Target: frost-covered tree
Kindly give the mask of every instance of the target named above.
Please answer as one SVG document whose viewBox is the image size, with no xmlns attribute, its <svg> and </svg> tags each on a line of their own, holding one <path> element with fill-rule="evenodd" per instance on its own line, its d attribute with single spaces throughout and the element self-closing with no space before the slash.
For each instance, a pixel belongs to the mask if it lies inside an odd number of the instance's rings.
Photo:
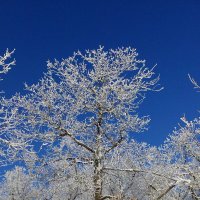
<svg viewBox="0 0 200 200">
<path fill-rule="evenodd" d="M 191 121 L 187 121 L 184 116 L 183 118 L 181 118 L 184 123 L 184 125 L 174 131 L 169 137 L 166 141 L 161 151 L 162 158 L 166 164 L 166 165 L 170 170 L 170 176 L 173 177 L 167 190 L 167 196 L 169 199 L 173 197 L 175 199 L 194 199 L 196 200 L 200 198 L 200 153 L 199 155 L 200 149 L 200 126 L 199 128 L 200 123 L 200 119 L 198 118 Z"/>
<path fill-rule="evenodd" d="M 87 192 L 88 199 L 101 200 L 115 198 L 115 193 L 111 194 L 111 191 L 106 188 L 107 180 L 107 172 L 124 170 L 125 165 L 111 166 L 109 162 L 112 158 L 114 151 L 124 144 L 128 143 L 129 139 L 133 133 L 137 133 L 146 129 L 150 120 L 148 116 L 140 117 L 138 114 L 138 109 L 145 97 L 145 92 L 160 90 L 156 87 L 159 77 L 154 77 L 154 71 L 145 66 L 145 61 L 137 59 L 137 54 L 135 49 L 129 48 L 119 48 L 106 51 L 101 47 L 96 50 L 89 50 L 85 53 L 77 52 L 72 56 L 61 61 L 47 62 L 48 70 L 44 77 L 37 84 L 30 86 L 26 85 L 27 95 L 23 96 L 18 94 L 7 100 L 2 100 L 2 106 L 5 114 L 2 120 L 2 126 L 7 127 L 1 130 L 2 137 L 8 141 L 1 149 L 5 156 L 13 158 L 10 160 L 23 160 L 25 165 L 33 166 L 35 162 L 39 166 L 47 166 L 51 162 L 57 163 L 61 159 L 64 163 L 62 170 L 68 170 L 69 166 L 73 166 L 74 172 L 70 170 L 74 177 L 70 180 L 74 181 L 76 172 L 78 181 L 84 185 L 84 190 L 80 187 L 76 187 L 82 193 Z M 64 186 L 60 183 L 60 187 L 69 187 Z M 90 176 L 85 177 L 89 172 Z"/>
<path fill-rule="evenodd" d="M 30 174 L 26 173 L 26 170 L 20 167 L 17 167 L 11 171 L 7 171 L 5 175 L 5 179 L 2 182 L 0 186 L 0 199 L 3 200 L 7 199 L 8 200 L 25 200 L 30 199 L 28 200 L 35 199 L 40 199 L 40 192 L 37 187 L 35 180 L 32 178 Z"/>
<path fill-rule="evenodd" d="M 7 73 L 15 63 L 15 59 L 13 60 L 11 60 L 11 57 L 15 50 L 11 51 L 10 51 L 7 49 L 3 56 L 0 56 L 0 80 L 2 80 L 2 75 Z M 0 100 L 0 145 L 6 144 L 7 146 L 8 142 L 7 140 L 3 135 L 4 129 L 5 127 L 3 121 L 4 123 L 5 118 L 7 118 L 7 112 L 2 104 L 3 99 L 1 95 Z M 2 148 L 0 147 L 0 163 L 0 167 L 2 164 L 3 159 L 5 162 L 3 150 L 2 152 L 1 150 Z M 3 92 L 1 91 L 0 91 L 1 94 Z"/>
<path fill-rule="evenodd" d="M 0 151 L 1 166 L 10 163 L 21 165 L 6 173 L 0 188 L 0 199 L 23 199 L 82 200 L 89 199 L 102 200 L 106 199 L 119 200 L 153 200 L 157 199 L 172 200 L 193 199 L 198 200 L 200 196 L 200 118 L 188 122 L 185 117 L 181 118 L 184 124 L 175 130 L 167 139 L 161 147 L 152 147 L 144 143 L 139 143 L 133 140 L 134 134 L 145 130 L 150 120 L 148 116 L 140 117 L 137 110 L 145 97 L 145 93 L 149 91 L 157 91 L 156 87 L 159 77 L 154 77 L 153 69 L 146 68 L 145 61 L 138 60 L 136 50 L 129 48 L 122 48 L 106 51 L 101 47 L 96 50 L 75 53 L 72 57 L 58 61 L 47 63 L 48 69 L 43 78 L 37 84 L 30 86 L 26 85 L 27 95 L 23 96 L 17 93 L 10 99 L 1 98 Z M 6 60 L 10 54 L 1 58 L 1 65 L 9 69 L 11 64 L 6 65 Z M 195 87 L 199 89 L 198 84 L 190 78 Z"/>
<path fill-rule="evenodd" d="M 173 133 L 166 139 L 165 143 L 161 149 L 160 147 L 160 151 L 162 159 L 159 164 L 163 162 L 168 169 L 170 173 L 171 180 L 165 193 L 165 198 L 174 199 L 196 199 L 194 200 L 200 199 L 200 189 L 199 191 L 200 185 L 200 118 L 196 118 L 191 121 L 188 121 L 185 116 L 181 118 L 183 124 L 179 124 L 179 128 L 176 128 Z M 189 76 L 190 79 L 193 84 L 195 89 L 199 89 L 200 88 L 198 84 L 194 79 Z"/>
</svg>

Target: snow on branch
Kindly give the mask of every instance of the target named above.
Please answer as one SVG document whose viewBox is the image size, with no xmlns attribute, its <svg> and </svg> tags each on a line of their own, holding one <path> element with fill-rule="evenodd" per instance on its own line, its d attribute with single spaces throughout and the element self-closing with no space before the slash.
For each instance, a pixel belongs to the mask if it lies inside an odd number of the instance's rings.
<svg viewBox="0 0 200 200">
<path fill-rule="evenodd" d="M 9 51 L 8 48 L 3 56 L 0 56 L 0 65 L 2 68 L 0 70 L 0 74 L 6 74 L 11 68 L 11 66 L 15 65 L 16 62 L 15 59 L 11 61 L 7 61 L 12 57 L 12 55 L 15 51 L 15 49 L 11 51 Z"/>
</svg>

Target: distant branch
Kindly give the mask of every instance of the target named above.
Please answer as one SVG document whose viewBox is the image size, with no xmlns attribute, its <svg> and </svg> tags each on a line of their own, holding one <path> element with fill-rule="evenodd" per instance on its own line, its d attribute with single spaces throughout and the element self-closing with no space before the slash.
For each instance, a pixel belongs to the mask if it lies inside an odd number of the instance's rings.
<svg viewBox="0 0 200 200">
<path fill-rule="evenodd" d="M 190 80 L 194 86 L 195 89 L 200 89 L 200 87 L 196 81 L 188 74 Z"/>
</svg>

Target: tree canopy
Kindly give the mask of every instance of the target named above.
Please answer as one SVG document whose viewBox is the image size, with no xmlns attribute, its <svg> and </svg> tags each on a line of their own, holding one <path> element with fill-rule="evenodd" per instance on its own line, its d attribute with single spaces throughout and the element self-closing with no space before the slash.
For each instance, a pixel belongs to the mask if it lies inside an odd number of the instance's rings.
<svg viewBox="0 0 200 200">
<path fill-rule="evenodd" d="M 162 89 L 158 84 L 159 78 L 154 72 L 154 67 L 150 68 L 146 66 L 145 60 L 139 60 L 136 50 L 130 47 L 105 50 L 101 46 L 96 50 L 88 50 L 83 53 L 79 51 L 75 53 L 70 57 L 61 61 L 47 62 L 47 71 L 37 84 L 25 85 L 26 95 L 17 94 L 8 99 L 1 97 L 1 113 L 0 162 L 2 167 L 8 165 L 16 166 L 13 170 L 5 173 L 0 192 L 3 199 L 81 199 L 93 199 L 97 200 L 112 199 L 200 199 L 200 153 L 199 118 L 188 122 L 185 117 L 181 118 L 183 122 L 182 126 L 174 131 L 161 147 L 153 147 L 147 144 L 134 141 L 134 134 L 147 130 L 150 120 L 150 116 L 140 116 L 139 109 L 147 93 L 151 91 L 158 91 Z M 4 60 L 12 54 L 8 52 L 2 57 L 0 63 L 3 67 L 3 73 L 7 72 L 14 61 L 7 65 Z"/>
</svg>

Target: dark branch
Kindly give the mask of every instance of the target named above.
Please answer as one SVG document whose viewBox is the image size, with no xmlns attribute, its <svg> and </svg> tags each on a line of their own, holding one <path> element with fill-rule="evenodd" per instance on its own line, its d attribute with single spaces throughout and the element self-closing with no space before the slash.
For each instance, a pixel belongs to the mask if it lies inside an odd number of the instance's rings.
<svg viewBox="0 0 200 200">
<path fill-rule="evenodd" d="M 79 140 L 75 138 L 72 134 L 67 131 L 67 130 L 59 128 L 61 129 L 58 129 L 62 132 L 59 134 L 60 137 L 69 136 L 74 142 L 80 146 L 81 146 L 87 150 L 93 153 L 95 153 L 95 151 Z"/>
</svg>

